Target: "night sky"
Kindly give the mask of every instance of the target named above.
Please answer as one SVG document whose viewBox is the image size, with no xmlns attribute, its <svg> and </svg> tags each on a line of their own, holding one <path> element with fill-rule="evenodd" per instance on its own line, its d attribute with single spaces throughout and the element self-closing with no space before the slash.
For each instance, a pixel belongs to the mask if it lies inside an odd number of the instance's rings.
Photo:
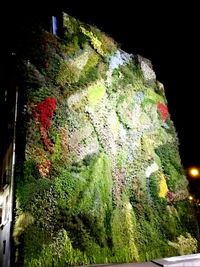
<svg viewBox="0 0 200 267">
<path fill-rule="evenodd" d="M 45 2 L 46 6 L 42 6 L 36 2 L 29 2 L 25 5 L 16 2 L 11 14 L 10 28 L 24 17 L 30 16 L 31 12 L 37 20 L 38 14 L 45 14 L 51 9 L 55 14 L 57 10 L 64 10 L 69 14 L 85 22 L 95 25 L 108 34 L 121 44 L 121 48 L 127 52 L 134 54 L 139 54 L 151 60 L 158 80 L 164 84 L 166 94 L 168 102 L 168 108 L 177 131 L 180 144 L 180 155 L 185 169 L 192 165 L 200 166 L 200 129 L 199 125 L 200 105 L 199 71 L 200 57 L 200 49 L 199 33 L 200 17 L 198 13 L 197 3 L 182 1 L 174 3 L 176 1 L 133 1 L 129 0 L 117 1 L 108 0 L 96 1 L 70 0 L 60 1 L 58 0 L 52 4 Z"/>
</svg>

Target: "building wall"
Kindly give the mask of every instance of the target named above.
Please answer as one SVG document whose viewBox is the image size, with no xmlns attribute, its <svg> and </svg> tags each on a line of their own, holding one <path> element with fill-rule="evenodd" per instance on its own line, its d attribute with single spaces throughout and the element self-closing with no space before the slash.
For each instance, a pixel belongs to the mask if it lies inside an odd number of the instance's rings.
<svg viewBox="0 0 200 267">
<path fill-rule="evenodd" d="M 188 199 L 187 181 L 181 163 L 178 151 L 178 140 L 168 109 L 163 85 L 157 81 L 150 61 L 139 56 L 130 55 L 120 49 L 116 42 L 96 28 L 80 22 L 68 15 L 64 15 L 64 31 L 62 40 L 48 32 L 37 28 L 33 31 L 20 48 L 22 60 L 18 67 L 20 95 L 23 99 L 19 118 L 21 122 L 18 131 L 18 137 L 16 189 L 17 210 L 13 235 L 15 240 L 18 265 L 29 267 L 71 266 L 103 263 L 144 261 L 169 256 L 197 252 L 198 226 L 192 206 Z"/>
<path fill-rule="evenodd" d="M 4 68 L 3 74 L 1 78 L 1 82 L 0 103 L 1 123 L 0 144 L 0 210 L 1 214 L 0 223 L 0 266 L 5 267 L 9 267 L 11 258 L 11 246 L 12 238 L 11 233 L 13 209 L 13 189 L 14 167 L 14 143 L 16 103 L 16 89 L 14 76 L 13 61 L 9 55 L 3 62 Z"/>
</svg>

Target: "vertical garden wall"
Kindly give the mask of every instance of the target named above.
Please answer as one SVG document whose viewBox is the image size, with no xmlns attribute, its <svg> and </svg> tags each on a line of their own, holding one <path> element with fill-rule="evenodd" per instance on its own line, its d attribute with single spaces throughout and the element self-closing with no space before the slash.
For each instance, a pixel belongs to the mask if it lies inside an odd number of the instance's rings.
<svg viewBox="0 0 200 267">
<path fill-rule="evenodd" d="M 65 14 L 64 19 L 64 35 L 61 39 L 41 29 L 34 29 L 24 43 L 18 66 L 18 82 L 21 105 L 18 128 L 18 152 L 16 170 L 16 220 L 13 234 L 16 246 L 16 260 L 20 266 L 31 267 L 45 267 L 105 263 L 145 261 L 166 256 L 189 254 L 197 251 L 197 243 L 198 229 L 192 207 L 188 201 L 187 183 L 181 163 L 178 150 L 178 142 L 174 127 L 169 114 L 163 86 L 157 80 L 149 61 L 141 57 L 127 54 L 109 37 L 94 27 L 84 24 Z"/>
</svg>

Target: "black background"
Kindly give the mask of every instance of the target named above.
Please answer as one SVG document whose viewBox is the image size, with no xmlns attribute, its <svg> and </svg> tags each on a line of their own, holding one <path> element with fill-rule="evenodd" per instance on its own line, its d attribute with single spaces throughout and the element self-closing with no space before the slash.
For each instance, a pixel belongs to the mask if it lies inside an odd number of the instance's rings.
<svg viewBox="0 0 200 267">
<path fill-rule="evenodd" d="M 5 13 L 6 17 L 1 16 L 2 22 L 2 28 L 5 28 L 5 37 L 3 41 L 12 51 L 16 38 L 20 26 L 32 17 L 35 21 L 43 19 L 48 15 L 63 10 L 81 20 L 95 25 L 108 34 L 121 44 L 122 49 L 133 54 L 139 54 L 151 60 L 158 80 L 164 84 L 167 98 L 169 111 L 176 127 L 180 144 L 180 155 L 185 169 L 192 165 L 200 166 L 200 130 L 199 123 L 200 95 L 199 91 L 200 53 L 199 28 L 200 22 L 199 9 L 196 1 L 158 1 L 117 1 L 84 1 L 79 0 L 46 2 L 41 0 L 40 2 L 9 2 L 8 6 Z"/>
</svg>

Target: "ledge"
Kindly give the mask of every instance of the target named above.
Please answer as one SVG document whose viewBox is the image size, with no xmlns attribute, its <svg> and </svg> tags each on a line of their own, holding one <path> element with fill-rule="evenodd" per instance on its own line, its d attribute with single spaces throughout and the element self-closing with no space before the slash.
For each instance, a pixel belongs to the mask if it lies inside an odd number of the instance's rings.
<svg viewBox="0 0 200 267">
<path fill-rule="evenodd" d="M 160 266 L 165 267 L 194 267 L 192 266 L 200 267 L 200 254 L 192 254 L 190 255 L 186 255 L 174 257 L 166 258 L 155 260 L 151 261 L 154 263 Z"/>
</svg>

